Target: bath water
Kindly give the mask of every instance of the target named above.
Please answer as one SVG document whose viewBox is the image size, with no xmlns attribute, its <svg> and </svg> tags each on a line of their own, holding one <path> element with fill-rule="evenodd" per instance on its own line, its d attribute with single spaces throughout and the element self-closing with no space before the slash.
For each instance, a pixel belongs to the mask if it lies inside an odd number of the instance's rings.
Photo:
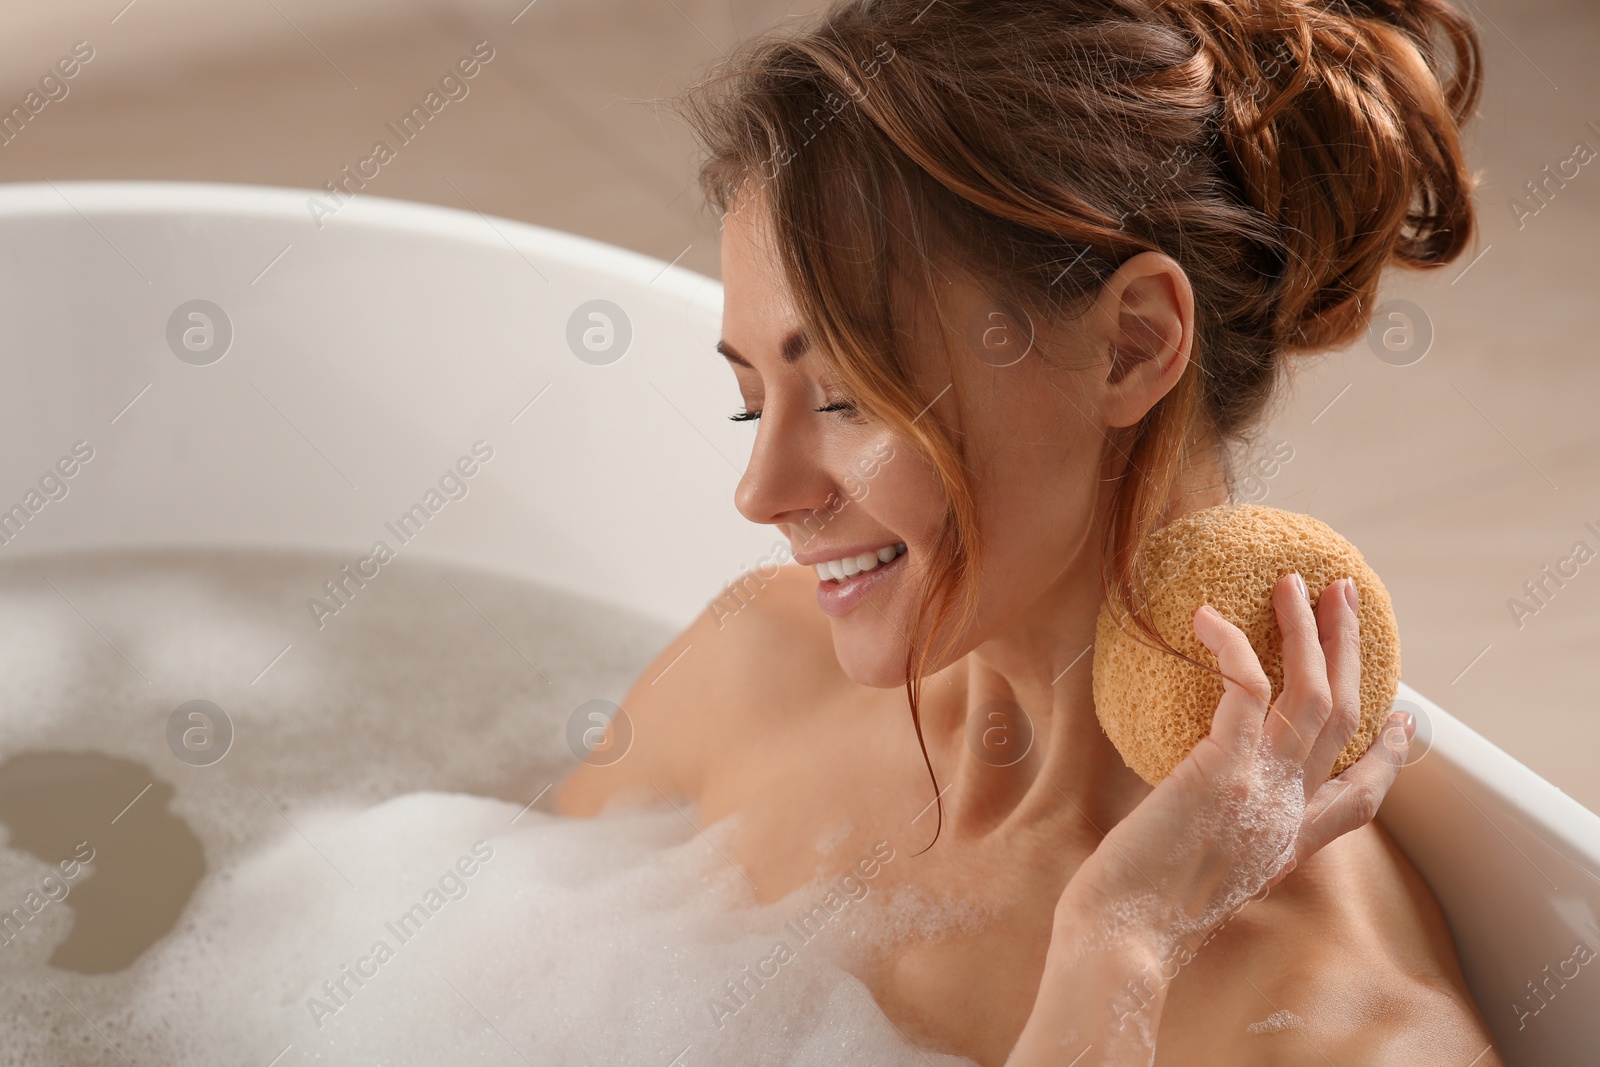
<svg viewBox="0 0 1600 1067">
<path fill-rule="evenodd" d="M 568 721 L 591 700 L 617 701 L 673 631 L 658 620 L 498 573 L 405 559 L 393 562 L 335 615 L 316 618 L 306 606 L 345 560 L 313 552 L 149 551 L 53 554 L 0 561 L 0 998 L 0 1061 L 33 1064 L 659 1064 L 970 1064 L 909 1043 L 851 972 L 877 945 L 937 928 L 940 911 L 912 893 L 814 883 L 763 907 L 724 853 L 737 815 L 703 827 L 685 799 L 574 820 L 553 814 L 553 788 L 576 764 Z M 799 937 L 795 917 L 810 912 L 824 919 Z"/>
</svg>

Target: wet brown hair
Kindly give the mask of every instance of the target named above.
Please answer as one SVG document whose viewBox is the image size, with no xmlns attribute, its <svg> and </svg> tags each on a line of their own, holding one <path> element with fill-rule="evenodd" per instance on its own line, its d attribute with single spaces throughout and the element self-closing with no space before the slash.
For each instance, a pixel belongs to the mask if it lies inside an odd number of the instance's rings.
<svg viewBox="0 0 1600 1067">
<path fill-rule="evenodd" d="M 916 390 L 903 322 L 923 294 L 938 309 L 938 280 L 956 272 L 976 280 L 1011 323 L 1077 316 L 1120 263 L 1149 249 L 1170 255 L 1188 274 L 1195 297 L 1194 349 L 1180 381 L 1137 423 L 1108 438 L 1101 457 L 1105 515 L 1102 579 L 1106 598 L 1170 651 L 1139 613 L 1137 548 L 1159 523 L 1175 479 L 1195 448 L 1245 441 L 1261 420 L 1290 355 L 1346 346 L 1364 331 L 1384 266 L 1438 267 L 1460 256 L 1474 234 L 1473 186 L 1457 133 L 1478 103 L 1482 60 L 1475 26 L 1443 0 L 839 0 L 808 23 L 747 40 L 677 102 L 702 147 L 701 191 L 721 215 L 759 203 L 801 323 L 857 408 L 924 452 L 937 472 L 948 504 L 944 527 L 931 551 L 905 667 L 908 702 L 926 763 L 917 701 L 928 663 L 941 663 L 974 617 L 981 558 L 977 515 L 960 438 L 924 414 L 936 397 Z"/>
</svg>

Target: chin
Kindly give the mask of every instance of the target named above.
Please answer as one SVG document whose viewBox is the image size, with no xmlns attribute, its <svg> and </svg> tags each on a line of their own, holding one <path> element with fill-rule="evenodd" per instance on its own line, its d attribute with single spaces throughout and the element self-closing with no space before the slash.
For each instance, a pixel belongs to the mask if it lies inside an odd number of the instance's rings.
<svg viewBox="0 0 1600 1067">
<path fill-rule="evenodd" d="M 843 672 L 857 684 L 874 688 L 895 688 L 905 685 L 906 644 L 885 618 L 877 615 L 875 620 L 862 620 L 866 625 L 859 625 L 854 618 L 832 621 L 835 655 Z"/>
</svg>

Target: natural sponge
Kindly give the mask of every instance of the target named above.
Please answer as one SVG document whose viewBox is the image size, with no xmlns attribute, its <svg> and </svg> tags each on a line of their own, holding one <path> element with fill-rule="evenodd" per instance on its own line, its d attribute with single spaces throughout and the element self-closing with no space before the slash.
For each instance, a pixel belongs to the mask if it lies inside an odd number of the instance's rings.
<svg viewBox="0 0 1600 1067">
<path fill-rule="evenodd" d="M 1377 737 L 1397 692 L 1400 669 L 1398 630 L 1387 591 L 1355 547 L 1324 523 L 1309 516 L 1254 504 L 1223 504 L 1186 514 L 1151 533 L 1139 551 L 1143 588 L 1141 612 L 1168 643 L 1181 652 L 1215 669 L 1216 658 L 1195 636 L 1191 619 L 1202 603 L 1208 603 L 1246 634 L 1270 683 L 1274 702 L 1283 690 L 1283 651 L 1271 594 L 1282 573 L 1298 570 L 1316 602 L 1330 581 L 1352 577 L 1359 592 L 1360 686 L 1361 720 L 1354 737 L 1338 757 L 1332 773 L 1337 774 L 1356 761 Z M 1099 614 L 1093 662 L 1093 694 L 1100 725 L 1129 766 L 1152 786 L 1165 778 L 1207 733 L 1224 689 L 1223 678 L 1151 645 L 1132 620 L 1105 602 Z"/>
</svg>

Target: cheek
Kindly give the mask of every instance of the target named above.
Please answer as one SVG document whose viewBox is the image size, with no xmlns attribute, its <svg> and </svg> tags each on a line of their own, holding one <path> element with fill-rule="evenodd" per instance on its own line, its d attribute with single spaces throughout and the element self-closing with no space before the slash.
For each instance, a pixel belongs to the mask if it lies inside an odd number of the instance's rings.
<svg viewBox="0 0 1600 1067">
<path fill-rule="evenodd" d="M 1017 439 L 999 446 L 971 480 L 983 545 L 981 599 L 985 618 L 1001 618 L 1020 608 L 1056 581 L 1063 569 L 1074 566 L 1085 554 L 1094 535 L 1099 463 L 1096 441 L 1065 428 L 1052 440 L 1027 442 Z"/>
<path fill-rule="evenodd" d="M 870 519 L 869 525 L 891 531 L 912 546 L 935 535 L 944 512 L 942 487 L 932 464 L 908 445 L 886 433 L 881 433 L 855 445 L 836 469 L 840 488 Z"/>
</svg>

